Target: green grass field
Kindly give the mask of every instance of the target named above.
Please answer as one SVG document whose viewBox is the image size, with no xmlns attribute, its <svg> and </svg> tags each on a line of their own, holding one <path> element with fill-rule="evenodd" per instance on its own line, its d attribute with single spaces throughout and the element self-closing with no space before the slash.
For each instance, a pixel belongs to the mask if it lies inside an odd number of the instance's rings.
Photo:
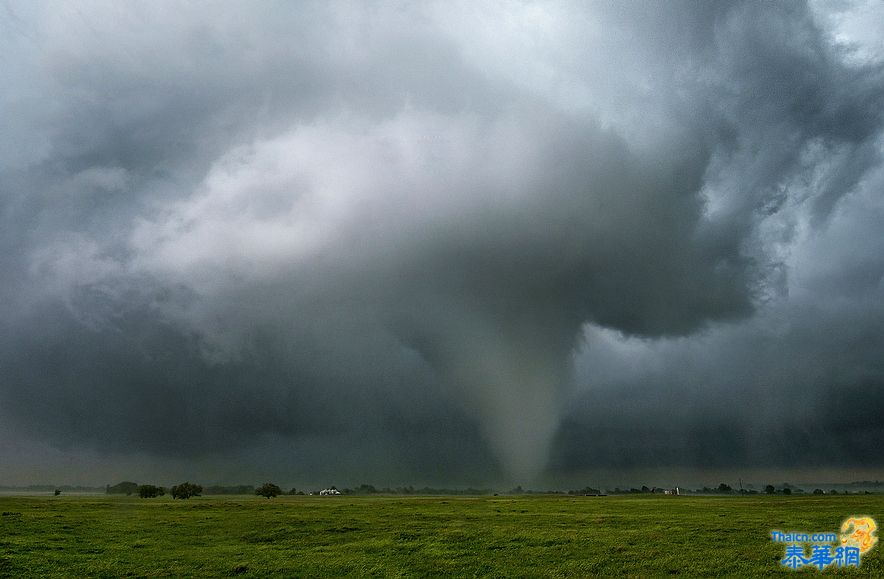
<svg viewBox="0 0 884 579">
<path fill-rule="evenodd" d="M 561 497 L 279 497 L 271 500 L 255 497 L 200 497 L 184 501 L 127 497 L 0 497 L 0 576 L 20 577 L 223 576 L 519 576 L 560 577 L 604 575 L 656 576 L 678 574 L 693 576 L 727 575 L 744 577 L 793 572 L 779 567 L 785 546 L 770 542 L 769 530 L 836 531 L 842 520 L 851 514 L 866 514 L 884 522 L 884 496 L 786 497 Z M 860 569 L 826 570 L 825 575 L 884 576 L 883 544 L 864 557 Z M 804 569 L 801 576 L 819 571 Z"/>
</svg>

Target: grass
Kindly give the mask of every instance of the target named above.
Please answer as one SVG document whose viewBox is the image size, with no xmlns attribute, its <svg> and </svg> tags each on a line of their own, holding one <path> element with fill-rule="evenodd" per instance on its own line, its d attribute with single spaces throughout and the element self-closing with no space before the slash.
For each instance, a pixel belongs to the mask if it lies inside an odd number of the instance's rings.
<svg viewBox="0 0 884 579">
<path fill-rule="evenodd" d="M 884 496 L 766 497 L 614 497 L 279 497 L 271 500 L 255 497 L 200 497 L 184 501 L 99 496 L 63 497 L 0 497 L 0 576 L 18 577 L 227 576 L 435 576 L 560 577 L 610 575 L 643 577 L 664 575 L 749 577 L 791 572 L 778 566 L 785 547 L 770 542 L 769 531 L 837 531 L 842 520 L 851 514 L 867 514 L 884 523 Z M 863 557 L 860 569 L 826 570 L 825 575 L 884 576 L 883 544 Z"/>
</svg>

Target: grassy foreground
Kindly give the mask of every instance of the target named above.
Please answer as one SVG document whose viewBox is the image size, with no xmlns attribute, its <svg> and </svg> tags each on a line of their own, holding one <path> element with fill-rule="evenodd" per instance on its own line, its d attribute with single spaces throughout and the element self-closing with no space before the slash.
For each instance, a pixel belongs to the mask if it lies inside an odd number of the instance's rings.
<svg viewBox="0 0 884 579">
<path fill-rule="evenodd" d="M 139 576 L 440 576 L 572 576 L 617 575 L 760 576 L 791 572 L 778 566 L 785 547 L 770 542 L 769 531 L 837 531 L 842 520 L 851 514 L 866 514 L 884 523 L 884 496 L 782 497 L 476 497 L 280 497 L 271 500 L 255 497 L 201 497 L 183 501 L 164 498 L 64 497 L 0 497 L 0 576 L 20 577 Z M 862 561 L 861 569 L 827 570 L 825 575 L 884 576 L 884 545 L 878 544 Z M 801 576 L 818 571 L 804 569 Z"/>
</svg>

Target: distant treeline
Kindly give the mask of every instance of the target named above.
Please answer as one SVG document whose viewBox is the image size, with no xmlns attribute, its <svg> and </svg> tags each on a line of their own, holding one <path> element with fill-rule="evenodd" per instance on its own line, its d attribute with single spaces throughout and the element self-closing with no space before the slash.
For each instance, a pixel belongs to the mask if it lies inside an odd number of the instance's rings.
<svg viewBox="0 0 884 579">
<path fill-rule="evenodd" d="M 254 494 L 256 488 L 252 485 L 239 485 L 229 486 L 214 485 L 203 487 L 202 494 L 207 495 L 233 495 Z M 138 493 L 141 487 L 151 487 L 154 485 L 140 485 L 134 482 L 126 481 L 113 485 L 107 485 L 105 490 L 107 494 L 124 494 L 129 495 Z M 155 488 L 165 490 L 163 486 Z"/>
<path fill-rule="evenodd" d="M 63 485 L 59 486 L 51 485 L 38 485 L 16 486 L 0 485 L 0 491 L 13 492 L 51 492 L 57 490 L 65 492 L 86 493 L 98 493 L 106 489 L 101 487 L 97 487 L 74 485 Z"/>
<path fill-rule="evenodd" d="M 333 485 L 327 488 L 338 490 L 343 495 L 369 495 L 376 494 L 399 495 L 488 495 L 493 494 L 494 490 L 487 488 L 474 488 L 456 489 L 425 487 L 417 488 L 413 486 L 401 487 L 389 487 L 377 488 L 373 485 L 363 484 L 353 488 L 346 488 L 338 489 Z M 200 487 L 203 495 L 254 495 L 258 489 L 253 485 L 234 485 L 230 486 L 218 485 L 212 485 L 204 487 Z M 151 485 L 143 485 L 130 481 L 124 481 L 113 485 L 107 485 L 104 490 L 108 494 L 122 494 L 127 495 L 138 494 L 145 488 L 152 490 L 157 488 L 160 497 L 165 490 L 165 487 L 155 487 Z M 276 494 L 303 495 L 320 494 L 322 489 L 311 490 L 291 488 L 290 490 Z M 46 487 L 46 490 L 52 490 L 57 487 Z"/>
<path fill-rule="evenodd" d="M 854 482 L 849 485 L 839 485 L 841 490 L 834 488 L 824 489 L 820 488 L 806 489 L 787 483 L 777 486 L 769 484 L 762 489 L 757 489 L 752 485 L 747 485 L 747 488 L 734 488 L 724 482 L 714 488 L 706 487 L 690 489 L 682 487 L 678 488 L 678 494 L 727 495 L 739 494 L 743 495 L 774 494 L 793 495 L 809 494 L 820 495 L 829 494 L 833 495 L 842 494 L 877 494 L 878 491 L 871 491 L 854 487 Z M 639 488 L 624 489 L 616 488 L 608 492 L 612 494 L 622 494 L 665 493 L 671 489 L 643 486 Z M 864 487 L 869 485 L 861 485 Z"/>
<path fill-rule="evenodd" d="M 442 495 L 446 496 L 469 495 L 486 495 L 493 494 L 494 490 L 486 488 L 473 488 L 459 489 L 437 488 L 425 486 L 420 488 L 416 488 L 412 486 L 391 488 L 391 487 L 376 488 L 373 484 L 362 484 L 357 487 L 339 489 L 342 494 L 347 495 L 363 495 L 378 494 L 401 495 Z"/>
<path fill-rule="evenodd" d="M 242 495 L 246 494 L 250 495 L 255 493 L 255 486 L 251 485 L 242 485 L 228 486 L 212 485 L 204 487 L 203 494 L 208 495 Z"/>
<path fill-rule="evenodd" d="M 453 496 L 546 494 L 553 495 L 606 495 L 655 494 L 746 495 L 772 494 L 793 495 L 809 494 L 820 495 L 855 494 L 878 494 L 879 490 L 869 490 L 883 487 L 884 482 L 863 482 L 829 486 L 805 489 L 786 482 L 776 486 L 771 484 L 759 489 L 750 484 L 745 488 L 735 488 L 725 483 L 712 487 L 689 488 L 651 487 L 646 486 L 625 488 L 604 489 L 587 486 L 580 489 L 564 490 L 540 490 L 524 489 L 518 486 L 508 491 L 496 491 L 489 488 L 471 488 L 459 489 L 405 486 L 399 487 L 376 487 L 370 484 L 362 484 L 353 488 L 338 488 L 333 485 L 327 487 L 344 495 L 424 495 Z M 292 488 L 286 492 L 270 482 L 260 487 L 252 485 L 212 485 L 205 487 L 184 483 L 172 488 L 172 495 L 176 496 L 175 489 L 198 489 L 188 496 L 209 495 L 268 495 L 268 488 L 272 490 L 271 495 L 320 495 L 321 489 L 308 490 Z M 165 487 L 139 484 L 131 481 L 124 481 L 113 485 L 107 485 L 104 490 L 108 494 L 137 494 L 146 498 L 165 495 Z M 93 492 L 100 489 L 88 487 L 33 485 L 29 487 L 0 487 L 0 490 L 51 491 L 55 489 L 70 492 Z"/>
</svg>

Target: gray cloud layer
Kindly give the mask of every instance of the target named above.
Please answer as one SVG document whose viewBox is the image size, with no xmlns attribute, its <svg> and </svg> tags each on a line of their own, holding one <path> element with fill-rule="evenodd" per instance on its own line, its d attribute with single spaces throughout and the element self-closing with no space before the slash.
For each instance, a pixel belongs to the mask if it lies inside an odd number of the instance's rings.
<svg viewBox="0 0 884 579">
<path fill-rule="evenodd" d="M 530 480 L 543 471 L 566 474 L 600 467 L 883 466 L 871 440 L 882 431 L 882 223 L 884 71 L 871 43 L 853 47 L 837 34 L 837 14 L 797 4 L 620 4 L 407 5 L 307 4 L 137 6 L 6 3 L 0 20 L 6 129 L 0 137 L 0 298 L 0 416 L 17 438 L 44 441 L 72 452 L 128 453 L 196 461 L 258 452 L 335 472 L 384 473 L 435 481 Z M 311 454 L 318 441 L 350 450 Z"/>
</svg>

